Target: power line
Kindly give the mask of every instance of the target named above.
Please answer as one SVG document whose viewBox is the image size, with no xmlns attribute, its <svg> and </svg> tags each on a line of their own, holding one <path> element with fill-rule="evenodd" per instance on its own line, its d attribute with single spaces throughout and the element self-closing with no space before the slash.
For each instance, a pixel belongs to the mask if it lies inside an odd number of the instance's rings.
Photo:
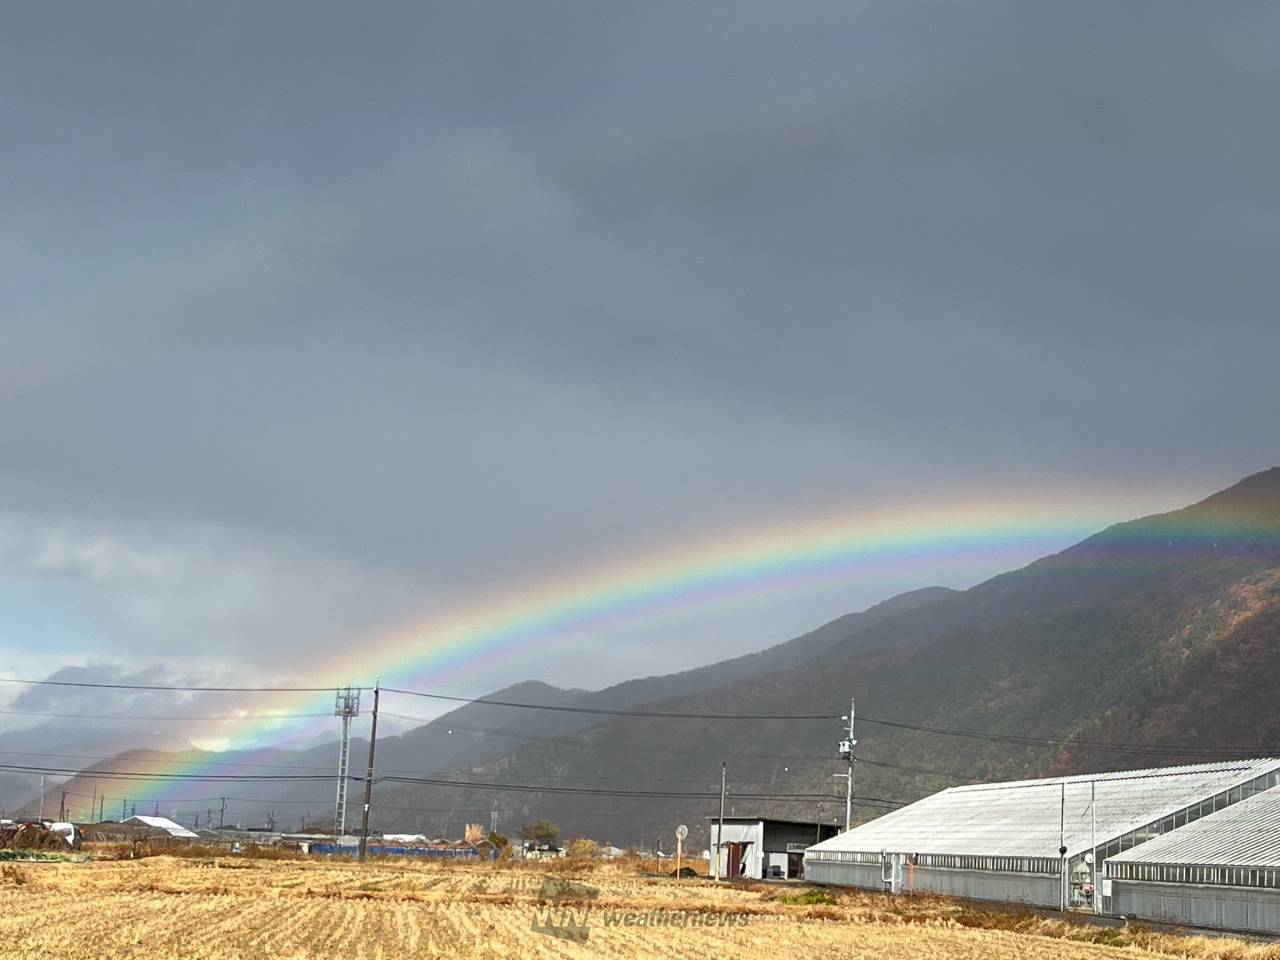
<svg viewBox="0 0 1280 960">
<path fill-rule="evenodd" d="M 459 731 L 481 735 L 484 740 L 497 740 L 520 744 L 560 744 L 573 748 L 596 751 L 603 748 L 583 740 L 582 736 L 593 731 L 605 730 L 604 726 L 586 727 L 568 734 L 539 736 L 521 735 L 502 730 L 497 731 L 448 722 L 448 729 L 414 730 L 415 735 L 426 733 L 443 737 Z M 723 752 L 673 749 L 650 749 L 628 746 L 627 754 L 650 754 L 666 758 L 674 754 L 720 758 Z M 739 754 L 735 752 L 735 758 L 751 759 L 799 760 L 804 759 L 823 760 L 827 757 L 799 755 L 771 755 Z M 435 721 L 381 710 L 379 715 L 420 722 L 427 726 Z"/>
<path fill-rule="evenodd" d="M 763 715 L 707 714 L 631 710 L 621 710 L 526 703 L 485 698 L 472 698 L 385 687 L 384 692 L 394 693 L 444 701 L 606 716 L 627 716 L 703 720 L 824 720 L 837 719 L 838 715 Z M 0 682 L 5 683 L 80 688 L 178 692 L 330 692 L 335 687 L 235 686 L 196 686 L 161 684 L 135 684 L 77 681 L 39 680 L 0 677 Z M 361 692 L 372 688 L 360 687 Z"/>
<path fill-rule="evenodd" d="M 1234 751 L 1170 745 L 1156 746 L 1126 743 L 1109 743 L 1062 738 L 1034 737 L 990 733 L 909 723 L 862 715 L 858 718 L 865 722 L 893 728 L 942 735 L 1034 746 L 1063 746 L 1167 756 L 1198 755 L 1217 757 Z M 803 715 L 694 713 L 594 708 L 539 704 L 483 698 L 468 698 L 449 695 L 383 687 L 386 692 L 444 701 L 603 716 L 659 718 L 698 720 L 797 720 L 841 720 L 842 714 Z"/>
<path fill-rule="evenodd" d="M 440 736 L 449 736 L 455 731 L 479 734 L 486 740 L 497 740 L 520 744 L 559 744 L 572 748 L 595 751 L 602 748 L 582 740 L 582 735 L 605 727 L 588 727 L 567 735 L 523 736 L 505 731 L 496 731 L 450 723 L 447 729 L 418 730 L 414 733 L 428 732 Z M 958 780 L 966 779 L 966 775 L 945 771 L 857 757 L 858 762 L 868 765 Z M 790 763 L 811 762 L 831 762 L 838 758 L 827 755 L 785 754 L 743 754 L 734 752 L 735 759 L 759 760 L 772 760 Z M 692 750 L 677 748 L 666 749 L 627 747 L 627 754 L 649 754 L 666 759 L 673 755 L 696 757 L 721 758 L 723 751 Z M 437 718 L 423 718 L 384 711 L 380 715 L 431 725 Z"/>
<path fill-rule="evenodd" d="M 420 785 L 521 792 L 562 793 L 614 796 L 658 797 L 662 796 L 705 799 L 719 794 L 685 791 L 645 791 L 613 790 L 597 787 L 574 787 L 521 783 L 501 783 L 482 781 L 460 781 L 443 778 L 384 775 L 374 777 L 374 783 L 387 782 Z M 105 774 L 103 779 L 177 781 L 184 782 L 230 781 L 235 782 L 311 782 L 332 780 L 332 776 L 292 775 L 239 775 L 219 776 L 213 775 L 122 772 L 116 775 Z M 834 798 L 824 794 L 780 794 L 734 794 L 735 798 L 766 800 L 773 799 L 827 801 Z M 1 764 L 0 768 L 30 773 L 71 774 L 76 771 L 54 768 L 21 767 Z M 363 782 L 365 777 L 352 775 L 351 780 Z"/>
<path fill-rule="evenodd" d="M 549 786 L 521 784 L 463 781 L 431 778 L 390 776 L 376 778 L 378 782 L 388 782 L 470 789 L 618 797 L 696 799 L 711 799 L 720 796 L 715 792 L 653 791 L 636 791 L 610 790 L 602 788 Z M 824 794 L 735 794 L 735 799 L 769 801 L 828 802 L 839 798 Z"/>
<path fill-rule="evenodd" d="M 1059 746 L 1078 747 L 1124 753 L 1138 753 L 1167 756 L 1191 755 L 1217 757 L 1237 752 L 1229 748 L 1198 748 L 1173 745 L 1146 745 L 1127 743 L 1109 743 L 1098 741 L 1087 741 L 1064 738 L 1046 738 L 981 732 L 916 724 L 873 718 L 860 715 L 858 719 L 863 722 L 894 728 L 940 735 L 1035 746 Z M 1245 752 L 1255 752 L 1260 748 L 1252 747 Z"/>
<path fill-rule="evenodd" d="M 1079 740 L 1068 738 L 1037 737 L 992 733 L 903 722 L 863 715 L 858 718 L 864 722 L 897 729 L 939 735 L 1032 746 L 1075 747 L 1104 751 L 1162 756 L 1194 756 L 1217 757 L 1239 751 L 1226 748 L 1209 748 L 1172 745 L 1153 745 Z M 384 687 L 384 692 L 442 701 L 597 716 L 717 721 L 821 721 L 839 720 L 840 714 L 791 715 L 783 714 L 724 714 L 597 708 L 542 704 L 502 700 L 485 697 L 468 697 Z M 198 686 L 25 679 L 0 676 L 0 683 L 81 688 L 176 692 L 233 693 L 328 693 L 333 687 L 245 686 Z M 207 719 L 286 719 L 296 716 L 327 716 L 327 714 L 307 715 L 268 714 L 215 717 Z M 157 717 L 153 719 L 199 719 L 194 717 Z M 116 719 L 103 714 L 96 719 Z M 74 714 L 69 717 L 96 718 Z"/>
<path fill-rule="evenodd" d="M 159 684 L 142 684 L 49 680 L 37 680 L 6 677 L 0 677 L 0 683 L 99 689 L 113 689 L 168 692 L 216 692 L 220 693 L 235 692 L 332 692 L 334 686 L 318 687 L 254 686 L 198 686 Z"/>
<path fill-rule="evenodd" d="M 331 782 L 333 778 L 331 774 L 297 775 L 275 774 L 205 774 L 189 773 L 185 774 L 136 771 L 87 771 L 76 768 L 63 768 L 13 764 L 0 764 L 0 770 L 23 773 L 73 777 L 78 776 L 97 779 L 196 782 L 244 781 L 249 782 L 312 782 L 316 781 Z"/>
<path fill-rule="evenodd" d="M 960 780 L 966 779 L 966 776 L 948 771 L 944 771 L 869 759 L 860 756 L 855 758 L 856 764 L 865 765 L 951 779 Z"/>
<path fill-rule="evenodd" d="M 557 705 L 535 704 L 486 698 L 471 698 L 386 687 L 382 687 L 383 692 L 446 701 L 526 709 L 535 709 L 558 712 L 607 716 L 657 718 L 697 720 L 770 721 L 823 721 L 839 719 L 840 714 L 802 715 L 768 714 L 716 714 L 594 708 Z"/>
<path fill-rule="evenodd" d="M 175 765 L 190 764 L 194 762 L 213 767 L 220 766 L 239 766 L 273 769 L 289 769 L 323 771 L 330 771 L 332 765 L 287 764 L 263 763 L 244 760 L 214 760 L 201 758 L 197 760 L 183 759 L 169 759 L 129 757 L 129 761 L 140 761 L 153 764 Z M 119 762 L 123 759 L 119 755 L 113 756 L 103 756 L 50 753 L 35 751 L 0 750 L 0 754 L 14 756 L 40 758 L 88 760 L 100 762 Z M 89 768 L 84 768 L 78 771 L 78 775 L 89 777 L 96 775 L 99 771 Z"/>
<path fill-rule="evenodd" d="M 202 811 L 205 804 L 218 802 L 225 799 L 230 803 L 257 805 L 270 808 L 283 805 L 296 806 L 327 807 L 332 798 L 287 799 L 253 798 L 232 796 L 200 797 L 170 801 L 158 800 L 162 808 L 172 810 L 176 808 L 199 805 Z M 379 803 L 377 809 L 413 813 L 450 815 L 462 819 L 480 819 L 489 815 L 491 806 L 469 808 L 461 807 L 429 808 Z M 544 804 L 539 803 L 538 810 L 557 816 L 576 816 L 596 818 L 616 818 L 634 820 L 635 814 L 617 811 L 587 810 L 571 810 L 563 808 L 553 808 L 548 811 Z M 870 798 L 855 797 L 855 804 L 903 806 L 904 802 Z M 69 791 L 66 796 L 92 799 L 93 795 Z M 118 803 L 122 798 L 98 794 L 110 803 Z M 730 799 L 739 799 L 731 795 Z"/>
<path fill-rule="evenodd" d="M 5 709 L 0 711 L 0 715 L 4 715 L 85 720 L 160 721 L 217 720 L 286 719 L 317 718 L 327 717 L 331 715 L 326 713 L 274 713 L 210 715 L 190 714 L 156 715 L 63 713 Z"/>
<path fill-rule="evenodd" d="M 274 763 L 266 763 L 243 760 L 220 760 L 202 756 L 196 760 L 176 758 L 145 757 L 147 763 L 174 765 L 196 762 L 213 767 L 252 767 L 270 769 L 287 769 L 328 771 L 331 765 Z M 488 738 L 527 744 L 554 743 L 594 751 L 600 750 L 597 746 L 564 736 L 528 737 L 454 725 L 452 730 L 464 730 L 481 734 Z M 108 763 L 121 760 L 120 754 L 111 756 L 56 753 L 37 751 L 0 750 L 0 755 L 40 758 L 71 759 Z M 867 765 L 959 780 L 966 779 L 965 775 L 944 771 L 875 760 L 859 757 L 857 762 Z M 822 763 L 831 762 L 833 758 L 825 756 L 780 754 L 766 755 L 734 753 L 736 759 L 771 760 L 793 764 L 808 762 Z M 646 752 L 666 759 L 675 754 L 686 756 L 719 757 L 720 752 L 673 749 L 669 750 L 643 750 L 636 748 L 627 752 Z M 418 771 L 407 768 L 381 768 L 383 773 L 413 773 Z M 98 771 L 86 768 L 79 772 L 85 776 L 94 776 Z M 654 780 L 653 777 L 613 778 L 616 779 Z M 577 779 L 600 779 L 586 775 L 573 775 Z M 294 716 L 329 716 L 328 714 Z M 442 735 L 445 731 L 433 731 Z"/>
<path fill-rule="evenodd" d="M 317 779 L 328 779 L 329 766 L 277 763 L 265 763 L 243 760 L 220 760 L 200 758 L 196 760 L 176 758 L 171 759 L 131 757 L 127 760 L 171 766 L 188 764 L 195 762 L 212 767 L 247 767 L 265 769 L 317 771 Z M 541 779 L 582 780 L 613 782 L 635 782 L 700 783 L 704 778 L 696 777 L 627 776 L 617 775 L 526 773 L 511 771 L 515 775 Z M 0 750 L 0 755 L 44 759 L 69 759 L 105 762 L 123 762 L 124 758 L 34 751 Z M 108 769 L 81 768 L 73 774 L 85 779 L 110 778 L 116 775 L 142 775 L 136 771 L 116 771 Z M 175 778 L 187 777 L 206 782 L 235 779 L 238 775 L 210 770 L 204 773 L 163 774 Z M 457 770 L 424 771 L 408 768 L 379 768 L 378 773 L 383 776 L 401 774 L 449 776 Z M 51 773 L 55 768 L 31 763 L 24 764 L 12 763 L 7 768 L 29 767 L 31 772 L 40 771 Z M 777 782 L 777 776 L 767 779 L 737 781 L 741 783 L 767 785 Z M 897 768 L 901 765 L 859 760 L 874 765 Z M 362 781 L 363 777 L 349 776 L 349 780 Z M 902 768 L 922 772 L 919 768 Z M 813 758 L 824 761 L 828 758 Z"/>
</svg>

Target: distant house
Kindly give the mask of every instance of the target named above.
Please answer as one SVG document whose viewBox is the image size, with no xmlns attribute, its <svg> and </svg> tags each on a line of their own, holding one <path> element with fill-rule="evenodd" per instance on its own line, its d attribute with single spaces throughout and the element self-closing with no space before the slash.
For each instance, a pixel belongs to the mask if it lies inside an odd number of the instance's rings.
<svg viewBox="0 0 1280 960">
<path fill-rule="evenodd" d="M 520 847 L 522 859 L 557 859 L 565 856 L 565 850 L 556 844 L 527 841 Z"/>
</svg>

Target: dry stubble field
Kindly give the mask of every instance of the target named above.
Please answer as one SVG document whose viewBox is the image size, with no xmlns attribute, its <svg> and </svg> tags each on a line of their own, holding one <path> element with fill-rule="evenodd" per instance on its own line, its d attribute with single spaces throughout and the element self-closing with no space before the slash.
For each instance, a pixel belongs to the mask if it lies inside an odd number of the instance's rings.
<svg viewBox="0 0 1280 960">
<path fill-rule="evenodd" d="M 792 902 L 805 888 L 755 885 L 746 889 L 638 876 L 608 865 L 565 874 L 600 890 L 588 915 L 588 941 L 576 943 L 533 932 L 541 875 L 520 867 L 400 863 L 355 864 L 346 862 L 155 857 L 136 861 L 7 865 L 0 869 L 0 956 L 68 958 L 273 958 L 404 958 L 441 956 L 610 958 L 689 957 L 919 958 L 942 957 L 1023 960 L 1079 957 L 1280 959 L 1276 947 L 1146 933 L 1107 931 L 1032 918 L 971 911 L 945 900 L 888 898 L 857 893 L 839 893 L 835 904 Z"/>
</svg>

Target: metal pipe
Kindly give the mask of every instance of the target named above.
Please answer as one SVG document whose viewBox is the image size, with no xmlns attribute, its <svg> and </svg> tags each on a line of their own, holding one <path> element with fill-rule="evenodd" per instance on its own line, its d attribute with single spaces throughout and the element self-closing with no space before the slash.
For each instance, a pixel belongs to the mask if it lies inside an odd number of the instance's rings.
<svg viewBox="0 0 1280 960">
<path fill-rule="evenodd" d="M 719 817 L 717 827 L 715 850 L 715 874 L 714 878 L 717 882 L 721 879 L 720 864 L 720 857 L 723 844 L 722 838 L 726 791 L 727 761 L 722 766 L 722 779 L 720 799 Z"/>
</svg>

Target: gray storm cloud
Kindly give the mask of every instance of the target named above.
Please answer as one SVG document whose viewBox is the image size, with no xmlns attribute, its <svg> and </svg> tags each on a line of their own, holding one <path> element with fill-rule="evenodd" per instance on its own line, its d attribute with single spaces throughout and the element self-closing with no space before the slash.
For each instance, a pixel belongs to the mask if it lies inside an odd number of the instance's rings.
<svg viewBox="0 0 1280 960">
<path fill-rule="evenodd" d="M 1280 179 L 1275 6 L 1149 3 L 475 4 L 123 4 L 31 5 L 11 13 L 0 47 L 4 234 L 0 238 L 0 505 L 16 532 L 1 557 L 14 616 L 0 647 L 19 649 L 35 603 L 21 585 L 55 576 L 100 617 L 62 653 L 173 658 L 163 639 L 285 663 L 310 643 L 327 650 L 480 589 L 818 505 L 1059 484 L 1095 490 L 1150 484 L 1198 496 L 1274 461 L 1274 379 Z M 773 618 L 728 615 L 702 642 L 657 635 L 579 669 L 580 656 L 542 665 L 544 675 L 580 685 L 641 671 L 667 651 L 702 662 L 877 599 L 854 584 L 812 606 L 795 600 Z"/>
</svg>

